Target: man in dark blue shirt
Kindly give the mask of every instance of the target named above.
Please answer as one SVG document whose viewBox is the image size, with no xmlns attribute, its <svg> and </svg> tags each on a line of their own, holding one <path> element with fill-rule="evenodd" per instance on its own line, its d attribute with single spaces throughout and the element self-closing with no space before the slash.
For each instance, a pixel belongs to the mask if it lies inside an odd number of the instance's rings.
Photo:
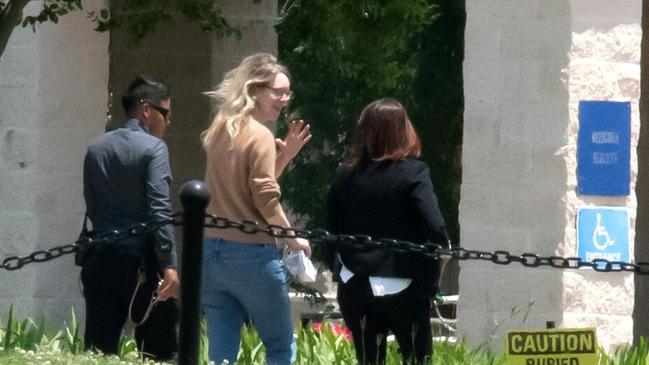
<svg viewBox="0 0 649 365">
<path fill-rule="evenodd" d="M 178 287 L 176 248 L 173 225 L 167 224 L 149 234 L 130 237 L 109 243 L 101 243 L 91 247 L 81 273 L 86 310 L 85 344 L 87 348 L 100 350 L 107 354 L 116 354 L 122 327 L 128 317 L 136 324 L 135 336 L 141 352 L 160 360 L 172 359 L 177 349 L 176 332 L 177 307 L 175 299 Z M 171 174 L 167 146 L 162 140 L 169 122 L 171 109 L 169 89 L 163 83 L 139 76 L 131 83 L 122 99 L 123 107 L 128 119 L 121 128 L 104 134 L 89 146 L 84 162 L 84 193 L 88 218 L 92 224 L 92 234 L 99 236 L 109 231 L 125 229 L 142 222 L 163 222 L 169 220 L 172 214 L 170 196 Z M 151 300 L 157 294 L 157 300 Z"/>
</svg>

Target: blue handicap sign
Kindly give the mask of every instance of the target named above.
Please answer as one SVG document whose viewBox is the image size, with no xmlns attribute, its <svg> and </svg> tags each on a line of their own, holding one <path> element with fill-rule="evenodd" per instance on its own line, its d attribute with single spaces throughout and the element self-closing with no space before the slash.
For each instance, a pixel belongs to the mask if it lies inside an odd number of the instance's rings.
<svg viewBox="0 0 649 365">
<path fill-rule="evenodd" d="M 628 212 L 626 208 L 616 207 L 584 207 L 579 209 L 577 220 L 577 254 L 582 260 L 589 261 L 596 259 L 604 259 L 610 261 L 620 261 L 629 262 L 630 255 L 629 240 L 629 223 Z"/>
<path fill-rule="evenodd" d="M 631 102 L 595 101 L 581 101 L 579 103 L 579 119 L 577 181 L 578 193 L 582 195 L 623 196 L 628 196 L 630 192 L 630 154 Z"/>
</svg>

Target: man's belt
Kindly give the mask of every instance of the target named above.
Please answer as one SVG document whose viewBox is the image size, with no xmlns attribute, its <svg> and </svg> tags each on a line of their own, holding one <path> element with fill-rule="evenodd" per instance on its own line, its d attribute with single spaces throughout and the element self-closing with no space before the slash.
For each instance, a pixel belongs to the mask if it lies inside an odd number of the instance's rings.
<svg viewBox="0 0 649 365">
<path fill-rule="evenodd" d="M 134 245 L 114 244 L 96 244 L 89 247 L 90 250 L 97 255 L 102 256 L 123 255 L 141 257 L 144 250 L 143 247 L 138 246 Z"/>
</svg>

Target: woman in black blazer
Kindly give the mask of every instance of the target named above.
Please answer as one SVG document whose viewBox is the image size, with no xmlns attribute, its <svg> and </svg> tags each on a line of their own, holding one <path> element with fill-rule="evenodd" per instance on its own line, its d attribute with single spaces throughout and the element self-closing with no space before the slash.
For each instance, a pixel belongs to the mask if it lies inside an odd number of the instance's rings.
<svg viewBox="0 0 649 365">
<path fill-rule="evenodd" d="M 328 203 L 328 229 L 335 234 L 370 235 L 373 240 L 388 239 L 404 240 L 419 244 L 448 244 L 444 220 L 438 206 L 427 165 L 417 158 L 421 155 L 420 141 L 402 105 L 394 99 L 380 99 L 366 106 L 362 112 L 356 129 L 351 161 L 340 173 L 329 194 Z M 334 280 L 338 281 L 338 300 L 345 322 L 352 332 L 357 358 L 360 364 L 383 364 L 385 360 L 386 338 L 389 330 L 394 333 L 405 363 L 421 363 L 432 353 L 432 337 L 430 323 L 430 298 L 437 290 L 440 263 L 414 254 L 373 247 L 361 249 L 340 245 L 325 250 L 325 262 L 334 274 Z"/>
</svg>

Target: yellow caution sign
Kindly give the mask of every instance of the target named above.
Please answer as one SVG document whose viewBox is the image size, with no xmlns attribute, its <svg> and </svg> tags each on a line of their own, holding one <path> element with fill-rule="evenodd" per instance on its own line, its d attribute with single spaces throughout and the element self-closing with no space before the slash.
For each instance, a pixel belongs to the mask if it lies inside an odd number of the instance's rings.
<svg viewBox="0 0 649 365">
<path fill-rule="evenodd" d="M 583 328 L 581 329 L 569 329 L 525 330 L 510 331 L 507 335 L 507 354 L 506 365 L 597 365 L 597 347 L 595 328 Z"/>
</svg>

